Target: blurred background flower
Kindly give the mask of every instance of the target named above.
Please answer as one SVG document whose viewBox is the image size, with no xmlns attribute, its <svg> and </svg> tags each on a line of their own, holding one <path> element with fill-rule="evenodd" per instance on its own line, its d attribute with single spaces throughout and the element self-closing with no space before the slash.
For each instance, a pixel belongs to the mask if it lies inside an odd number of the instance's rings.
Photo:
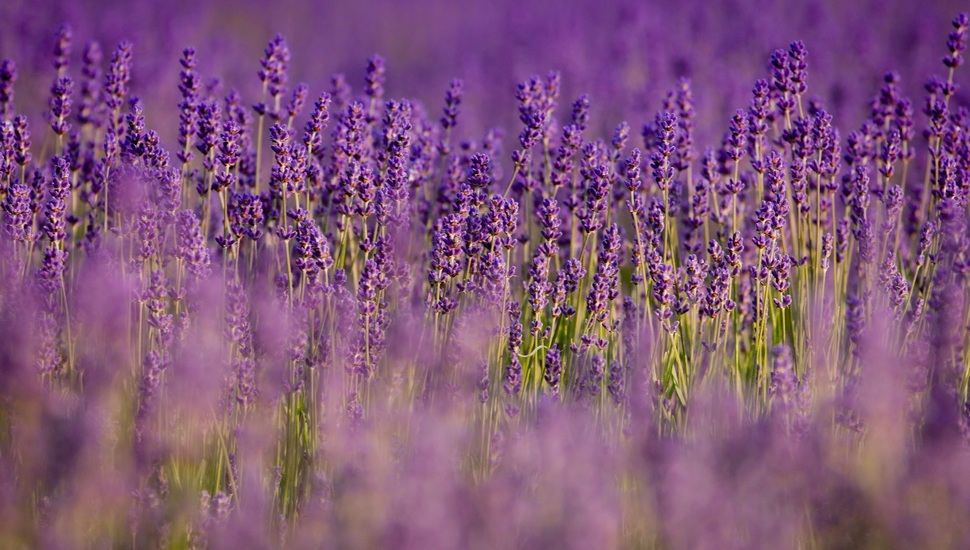
<svg viewBox="0 0 970 550">
<path fill-rule="evenodd" d="M 590 93 L 594 122 L 610 129 L 623 117 L 635 127 L 650 119 L 679 77 L 692 78 L 699 115 L 699 138 L 722 128 L 735 108 L 747 106 L 751 83 L 764 74 L 771 51 L 801 39 L 810 53 L 810 95 L 823 99 L 837 126 L 857 126 L 885 71 L 899 71 L 906 95 L 917 96 L 925 79 L 937 71 L 941 37 L 950 31 L 949 21 L 962 4 L 956 0 L 911 1 L 907 0 L 730 0 L 715 2 L 704 0 L 615 0 L 527 1 L 375 0 L 319 2 L 297 0 L 131 1 L 121 7 L 114 1 L 8 0 L 0 4 L 0 56 L 17 59 L 24 87 L 51 81 L 50 55 L 59 23 L 69 20 L 75 31 L 76 49 L 93 38 L 109 53 L 121 39 L 133 41 L 136 59 L 133 85 L 147 105 L 151 125 L 171 137 L 171 120 L 152 119 L 151 108 L 168 108 L 178 103 L 178 57 L 185 46 L 199 50 L 199 72 L 251 97 L 258 88 L 256 61 L 269 38 L 283 33 L 293 53 L 290 80 L 308 82 L 312 93 L 328 88 L 331 75 L 342 72 L 356 89 L 363 83 L 366 57 L 379 52 L 388 62 L 388 96 L 416 98 L 435 110 L 452 77 L 465 80 L 463 132 L 474 137 L 490 126 L 513 127 L 514 86 L 532 74 L 556 70 L 562 73 L 564 99 Z M 34 96 L 37 110 L 46 98 Z"/>
</svg>

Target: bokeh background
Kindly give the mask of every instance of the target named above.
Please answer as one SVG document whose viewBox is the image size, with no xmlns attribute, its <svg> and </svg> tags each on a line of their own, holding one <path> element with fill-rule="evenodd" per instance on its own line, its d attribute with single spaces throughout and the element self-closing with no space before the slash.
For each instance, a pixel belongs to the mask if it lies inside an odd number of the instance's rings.
<svg viewBox="0 0 970 550">
<path fill-rule="evenodd" d="M 380 397 L 366 408 L 346 390 L 343 368 L 325 370 L 319 417 L 276 416 L 272 411 L 294 391 L 283 344 L 300 338 L 300 329 L 269 290 L 273 269 L 256 268 L 246 306 L 222 304 L 227 288 L 217 272 L 199 288 L 201 308 L 178 345 L 166 380 L 131 354 L 129 315 L 146 300 L 133 276 L 118 277 L 118 267 L 82 246 L 68 255 L 78 269 L 69 304 L 76 309 L 83 393 L 48 392 L 34 371 L 32 351 L 57 338 L 33 329 L 47 319 L 38 310 L 22 315 L 17 277 L 0 277 L 0 548 L 124 547 L 71 541 L 131 536 L 133 548 L 167 537 L 171 524 L 212 529 L 213 549 L 265 547 L 286 535 L 285 511 L 297 507 L 300 490 L 308 494 L 291 545 L 302 549 L 325 538 L 335 547 L 502 548 L 607 548 L 644 540 L 669 548 L 784 548 L 808 531 L 821 548 L 969 548 L 970 429 L 936 364 L 964 350 L 965 286 L 925 285 L 910 297 L 929 296 L 926 321 L 903 358 L 884 343 L 897 325 L 877 308 L 866 325 L 861 302 L 833 292 L 833 323 L 866 374 L 843 373 L 811 398 L 811 378 L 802 369 L 797 398 L 772 393 L 772 413 L 740 417 L 735 399 L 697 391 L 682 433 L 661 434 L 678 401 L 669 389 L 629 374 L 630 406 L 590 413 L 537 398 L 534 419 L 501 411 L 501 396 L 480 409 L 470 391 L 452 401 L 447 393 L 423 406 L 417 393 L 395 398 L 397 364 L 417 378 L 456 359 L 455 378 L 480 392 L 483 370 L 467 358 L 490 344 L 474 319 L 424 339 L 423 311 L 397 306 L 388 334 L 388 366 L 373 391 Z M 505 163 L 519 129 L 514 86 L 534 73 L 562 71 L 561 120 L 576 94 L 589 93 L 592 103 L 590 140 L 602 137 L 624 118 L 638 135 L 681 76 L 691 78 L 698 112 L 695 144 L 716 147 L 734 109 L 747 108 L 754 79 L 766 77 L 770 52 L 801 39 L 808 48 L 808 95 L 822 99 L 844 138 L 864 119 L 885 71 L 896 70 L 918 113 L 928 77 L 942 74 L 950 23 L 967 2 L 903 0 L 608 1 L 604 0 L 364 0 L 341 2 L 242 0 L 96 1 L 0 0 L 0 56 L 18 63 L 16 109 L 32 121 L 36 164 L 49 167 L 42 118 L 54 72 L 51 61 L 55 32 L 64 21 L 74 28 L 73 76 L 86 41 L 98 40 L 107 61 L 121 39 L 134 42 L 132 94 L 144 100 L 147 122 L 175 151 L 180 51 L 196 47 L 202 76 L 220 81 L 221 95 L 236 87 L 250 105 L 259 99 L 257 72 L 265 43 L 281 32 L 292 50 L 289 85 L 309 83 L 311 101 L 341 72 L 360 92 L 367 58 L 376 52 L 387 58 L 387 98 L 416 98 L 436 120 L 452 78 L 466 82 L 458 137 L 477 140 L 490 127 L 506 128 Z M 240 341 L 249 329 L 260 350 L 260 401 L 231 421 L 209 421 L 227 370 L 212 367 L 224 359 L 230 322 Z M 113 190 L 111 207 L 87 209 L 107 243 L 132 263 L 140 226 Z M 16 212 L 52 220 L 62 206 L 40 191 Z M 772 360 L 772 379 L 795 393 L 795 370 L 781 350 Z M 506 366 L 484 365 L 493 396 L 519 393 L 495 382 L 522 376 Z M 114 173 L 114 189 L 131 188 L 108 161 L 96 175 L 90 164 L 82 169 L 81 188 L 92 189 L 99 174 Z M 827 337 L 829 309 L 805 314 L 804 330 Z M 439 171 L 443 188 L 461 177 L 463 166 L 442 155 Z M 347 349 L 360 332 L 358 318 L 330 331 Z M 961 141 L 956 157 L 970 149 L 963 113 L 945 124 Z M 945 246 L 962 247 L 963 219 L 951 217 Z M 966 104 L 967 67 L 963 66 L 950 108 Z M 262 249 L 269 259 L 283 251 L 267 223 Z M 239 458 L 208 443 L 231 432 Z M 193 172 L 184 208 L 201 210 Z M 870 196 L 849 177 L 850 201 Z M 648 359 L 633 357 L 630 373 L 645 373 Z M 112 407 L 128 398 L 139 406 L 115 415 Z M 466 472 L 479 467 L 492 475 L 479 481 Z M 0 269 L 17 257 L 0 248 Z M 927 158 L 926 142 L 917 137 L 918 160 Z M 197 248 L 216 251 L 208 232 Z M 744 265 L 754 268 L 755 247 L 750 244 Z M 297 497 L 279 496 L 280 487 L 296 488 Z M 38 185 L 49 185 L 53 175 L 42 170 Z M 527 272 L 525 251 L 513 265 Z M 962 162 L 959 181 L 970 181 Z"/>
<path fill-rule="evenodd" d="M 201 72 L 253 98 L 259 85 L 256 74 L 263 47 L 276 33 L 283 33 L 292 49 L 291 83 L 307 82 L 313 97 L 328 86 L 332 73 L 344 73 L 355 88 L 361 85 L 367 56 L 377 52 L 388 60 L 388 96 L 418 99 L 436 114 L 450 79 L 461 77 L 467 89 L 461 124 L 466 137 L 474 137 L 487 127 L 515 128 L 515 84 L 531 75 L 555 69 L 563 74 L 563 103 L 567 105 L 579 93 L 591 94 L 593 122 L 610 129 L 623 117 L 636 129 L 659 109 L 665 92 L 683 75 L 692 79 L 699 112 L 699 137 L 718 139 L 734 109 L 747 106 L 752 82 L 765 74 L 770 52 L 802 39 L 809 49 L 809 94 L 823 99 L 839 127 L 854 126 L 862 117 L 883 73 L 894 69 L 902 75 L 904 90 L 917 99 L 927 77 L 942 70 L 943 41 L 954 13 L 966 6 L 955 0 L 728 0 L 536 1 L 372 0 L 321 2 L 293 0 L 185 0 L 117 2 L 105 1 L 7 0 L 0 2 L 0 55 L 18 60 L 22 89 L 35 89 L 35 79 L 47 84 L 52 78 L 50 54 L 58 24 L 70 20 L 76 34 L 75 58 L 89 39 L 100 40 L 106 59 L 121 39 L 134 42 L 134 91 L 146 102 L 150 125 L 173 138 L 172 117 L 151 117 L 152 109 L 177 105 L 178 55 L 186 45 L 198 49 Z M 19 105 L 40 110 L 46 98 L 20 96 Z"/>
</svg>

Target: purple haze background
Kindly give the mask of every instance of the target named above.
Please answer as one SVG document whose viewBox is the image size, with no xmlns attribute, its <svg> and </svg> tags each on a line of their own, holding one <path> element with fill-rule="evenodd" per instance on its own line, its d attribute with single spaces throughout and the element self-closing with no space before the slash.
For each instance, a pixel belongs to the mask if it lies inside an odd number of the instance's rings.
<svg viewBox="0 0 970 550">
<path fill-rule="evenodd" d="M 405 0 L 346 2 L 67 2 L 8 0 L 0 3 L 0 58 L 18 62 L 15 111 L 28 115 L 34 144 L 13 153 L 23 136 L 2 116 L 0 276 L 0 547 L 353 548 L 966 548 L 970 542 L 970 416 L 967 405 L 970 137 L 965 65 L 933 135 L 922 109 L 927 77 L 945 72 L 946 39 L 961 3 L 953 1 L 560 2 Z M 773 133 L 762 144 L 781 168 L 768 178 L 787 191 L 759 196 L 725 188 L 735 167 L 750 190 L 759 179 L 744 125 L 757 109 L 736 116 L 732 142 L 720 140 L 736 108 L 749 109 L 754 80 L 771 77 L 769 55 L 792 60 L 794 39 L 808 46 L 808 97 L 819 96 L 833 120 L 818 112 L 801 119 L 801 138 L 837 126 L 842 139 L 819 139 L 818 158 L 841 148 L 825 197 L 803 211 L 840 220 L 837 250 L 804 246 L 774 209 L 795 192 L 795 144 L 781 138 L 780 90 L 772 90 Z M 201 80 L 223 80 L 203 97 L 217 102 L 238 88 L 247 140 L 253 137 L 263 48 L 278 32 L 290 45 L 289 90 L 306 81 L 310 92 L 289 144 L 262 127 L 262 182 L 286 180 L 299 191 L 269 191 L 252 211 L 239 206 L 254 188 L 238 160 L 238 127 L 213 125 L 210 161 L 179 162 L 179 59 L 185 46 L 196 47 Z M 609 214 L 618 225 L 589 231 L 592 241 L 620 242 L 620 250 L 591 252 L 575 298 L 580 317 L 597 308 L 620 326 L 588 324 L 604 346 L 565 330 L 558 373 L 542 336 L 530 335 L 528 319 L 550 322 L 551 262 L 525 252 L 553 222 L 528 220 L 549 208 L 568 234 L 588 206 L 593 225 Z M 553 69 L 563 73 L 555 121 L 545 128 L 555 151 L 577 94 L 589 92 L 592 116 L 568 166 L 555 172 L 576 184 L 552 189 L 538 153 L 504 194 L 521 124 L 516 110 L 547 99 L 543 90 L 516 102 L 516 84 Z M 102 44 L 105 71 L 119 41 L 133 41 L 131 93 L 145 108 L 119 104 L 121 143 L 102 153 L 103 124 L 78 121 L 80 52 L 91 38 Z M 368 93 L 375 115 L 332 109 L 314 174 L 299 162 L 301 130 L 333 73 L 345 73 L 358 98 L 373 53 L 387 58 L 387 94 Z M 54 158 L 55 142 L 46 122 L 55 32 L 63 21 L 73 26 L 74 113 L 69 121 L 85 129 L 75 166 Z M 697 118 L 693 171 L 669 168 L 669 152 L 683 143 L 639 128 L 681 116 L 654 117 L 680 77 L 690 77 Z M 874 125 L 857 134 L 889 69 L 903 79 L 890 100 L 911 97 L 915 120 L 914 160 L 887 151 L 892 134 Z M 464 264 L 445 280 L 429 281 L 448 261 L 482 254 L 484 219 L 514 203 L 519 208 L 488 246 L 506 242 L 515 277 L 486 277 Z M 336 152 L 364 147 L 357 162 L 392 180 L 392 159 L 404 161 L 412 226 L 373 215 L 373 175 Z M 693 178 L 703 194 L 716 246 L 689 242 L 685 228 L 697 209 L 664 210 L 674 171 L 677 180 Z M 738 302 L 737 330 L 719 336 L 697 310 L 727 279 Z M 371 230 L 396 236 L 373 249 L 404 264 L 405 275 L 343 252 Z M 246 175 L 228 187 L 233 223 L 259 211 L 253 237 L 225 223 L 212 186 L 217 173 Z M 682 320 L 682 332 L 705 338 L 683 366 L 653 316 Z M 730 247 L 728 206 L 740 194 L 744 254 L 732 276 L 722 248 Z M 453 77 L 465 80 L 456 136 L 439 127 L 442 100 Z M 775 252 L 769 269 L 755 246 L 773 222 L 782 246 L 806 248 L 806 261 Z M 698 292 L 678 317 L 670 317 L 672 278 Z M 544 237 L 557 262 L 580 249 L 573 236 Z M 361 359 L 360 342 L 372 334 L 384 340 L 375 365 Z M 650 263 L 653 294 L 632 283 L 636 262 Z M 506 130 L 501 154 L 477 141 L 493 126 Z M 649 201 L 649 228 L 641 228 L 626 194 Z M 713 267 L 687 277 L 687 245 Z M 386 98 L 416 98 L 428 115 L 393 104 L 382 121 Z M 922 174 L 934 142 L 945 169 Z M 57 252 L 68 250 L 67 279 L 54 277 Z M 630 123 L 630 140 L 609 140 L 621 119 Z M 703 175 L 699 155 L 710 146 L 719 157 Z M 522 303 L 511 317 L 497 306 L 509 295 Z M 860 259 L 876 238 L 883 263 Z M 905 208 L 893 198 L 891 181 L 906 185 Z M 654 237 L 653 256 L 643 259 L 639 237 Z M 79 196 L 68 208 L 63 191 L 69 178 Z M 771 329 L 756 305 L 762 286 Z M 456 276 L 466 287 L 446 304 Z M 894 111 L 886 129 L 911 118 Z M 276 207 L 296 199 L 290 219 Z M 159 130 L 164 155 L 145 130 Z M 624 360 L 605 364 L 600 348 Z M 307 285 L 286 289 L 294 273 Z M 26 239 L 27 218 L 40 237 Z"/>
<path fill-rule="evenodd" d="M 705 0 L 658 1 L 519 1 L 377 0 L 322 2 L 245 0 L 203 3 L 189 0 L 113 2 L 37 0 L 9 0 L 0 5 L 0 55 L 18 60 L 26 82 L 48 82 L 51 73 L 49 56 L 58 22 L 71 21 L 79 45 L 96 38 L 106 53 L 122 40 L 132 41 L 139 62 L 134 67 L 134 85 L 150 112 L 177 104 L 178 55 L 185 46 L 200 51 L 200 72 L 207 78 L 217 77 L 244 93 L 258 90 L 255 62 L 269 38 L 283 33 L 294 53 L 290 74 L 291 82 L 307 82 L 312 90 L 326 89 L 331 73 L 344 73 L 356 88 L 363 79 L 365 59 L 376 52 L 387 59 L 389 96 L 419 99 L 434 109 L 452 77 L 462 78 L 466 85 L 464 128 L 471 136 L 490 126 L 513 127 L 514 86 L 529 76 L 555 70 L 563 73 L 563 98 L 590 93 L 594 121 L 606 130 L 624 118 L 634 125 L 650 119 L 679 77 L 692 78 L 703 137 L 719 131 L 735 108 L 747 104 L 751 83 L 764 72 L 770 52 L 795 40 L 804 40 L 810 54 L 812 94 L 823 98 L 837 125 L 858 124 L 865 106 L 885 71 L 898 70 L 907 95 L 916 95 L 926 78 L 936 71 L 939 38 L 949 31 L 948 21 L 961 5 L 957 0 L 914 2 L 903 0 L 767 0 L 710 2 Z M 161 116 L 151 125 L 174 131 Z"/>
</svg>

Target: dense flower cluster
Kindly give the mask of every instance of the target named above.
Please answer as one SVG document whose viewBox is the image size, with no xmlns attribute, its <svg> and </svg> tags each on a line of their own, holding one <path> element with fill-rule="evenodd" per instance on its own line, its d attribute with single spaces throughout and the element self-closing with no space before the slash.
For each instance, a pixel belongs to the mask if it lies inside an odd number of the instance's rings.
<svg viewBox="0 0 970 550">
<path fill-rule="evenodd" d="M 137 97 L 136 46 L 122 41 L 103 64 L 100 46 L 89 42 L 75 67 L 75 34 L 68 25 L 58 29 L 45 125 L 20 112 L 16 62 L 0 62 L 0 535 L 4 547 L 568 547 L 965 547 L 970 541 L 964 521 L 970 511 L 970 114 L 958 89 L 970 18 L 954 18 L 939 77 L 930 77 L 919 115 L 893 72 L 885 74 L 860 125 L 842 128 L 812 91 L 808 48 L 799 40 L 771 54 L 743 107 L 724 118 L 724 138 L 708 143 L 696 134 L 700 90 L 680 78 L 638 133 L 625 121 L 603 136 L 591 124 L 591 97 L 565 98 L 560 73 L 529 77 L 517 87 L 518 133 L 463 133 L 465 83 L 454 79 L 443 91 L 443 108 L 431 110 L 415 99 L 389 99 L 388 64 L 377 55 L 368 58 L 359 95 L 340 74 L 318 95 L 290 78 L 291 49 L 282 35 L 271 39 L 253 70 L 261 90 L 253 97 L 205 83 L 203 52 L 185 48 L 179 63 L 178 104 L 151 109 Z M 162 115 L 172 120 L 171 137 L 151 128 Z"/>
</svg>

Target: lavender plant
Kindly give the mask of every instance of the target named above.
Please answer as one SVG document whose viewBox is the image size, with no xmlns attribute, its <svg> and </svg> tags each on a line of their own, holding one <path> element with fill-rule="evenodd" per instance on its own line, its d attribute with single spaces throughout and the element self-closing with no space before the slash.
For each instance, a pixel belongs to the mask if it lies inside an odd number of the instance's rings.
<svg viewBox="0 0 970 550">
<path fill-rule="evenodd" d="M 721 140 L 698 131 L 701 98 L 716 91 L 679 78 L 634 139 L 630 123 L 596 123 L 596 95 L 567 102 L 560 72 L 526 78 L 515 90 L 519 130 L 504 147 L 501 132 L 466 124 L 468 84 L 452 79 L 434 110 L 416 99 L 392 99 L 394 68 L 378 55 L 368 58 L 359 94 L 342 74 L 313 96 L 307 83 L 290 87 L 293 52 L 278 34 L 251 69 L 260 90 L 253 95 L 209 83 L 204 49 L 188 48 L 170 64 L 179 72 L 178 101 L 156 106 L 138 99 L 137 47 L 122 41 L 105 68 L 98 43 L 88 43 L 76 64 L 71 27 L 58 29 L 45 125 L 23 112 L 13 98 L 31 94 L 12 60 L 0 62 L 0 539 L 6 548 L 110 547 L 693 548 L 966 547 L 970 542 L 970 358 L 970 115 L 959 87 L 970 16 L 954 18 L 938 75 L 928 79 L 922 104 L 906 97 L 899 73 L 885 73 L 856 124 L 842 125 L 814 93 L 809 50 L 800 40 L 772 53 L 739 109 L 705 115 L 724 118 Z M 171 131 L 152 129 L 163 118 Z"/>
</svg>

